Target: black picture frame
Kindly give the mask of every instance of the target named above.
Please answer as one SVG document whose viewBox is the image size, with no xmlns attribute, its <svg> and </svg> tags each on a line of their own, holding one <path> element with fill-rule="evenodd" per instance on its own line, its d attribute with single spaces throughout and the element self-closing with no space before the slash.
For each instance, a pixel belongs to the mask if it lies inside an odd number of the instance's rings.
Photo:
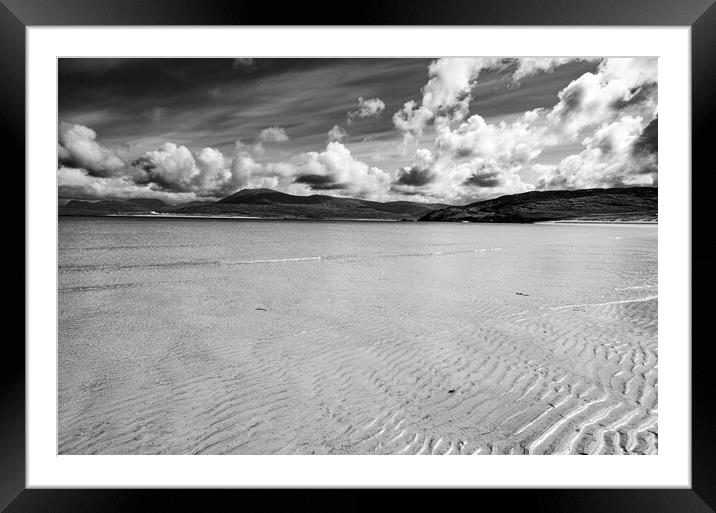
<svg viewBox="0 0 716 513">
<path fill-rule="evenodd" d="M 709 354 L 710 336 L 698 337 L 695 328 L 707 322 L 711 303 L 704 293 L 699 303 L 697 292 L 708 290 L 716 261 L 707 196 L 713 188 L 714 177 L 709 128 L 716 109 L 716 62 L 716 7 L 713 0 L 600 0 L 493 0 L 476 2 L 467 0 L 366 1 L 348 7 L 349 19 L 339 18 L 335 3 L 323 2 L 275 4 L 237 0 L 45 0 L 0 0 L 0 127 L 5 159 L 3 168 L 9 190 L 3 200 L 10 207 L 3 228 L 6 244 L 0 256 L 7 286 L 3 311 L 5 332 L 0 383 L 0 509 L 9 512 L 147 511 L 150 503 L 186 510 L 212 510 L 216 501 L 231 501 L 235 507 L 255 499 L 266 500 L 266 490 L 131 490 L 25 489 L 25 326 L 19 322 L 25 315 L 25 264 L 25 225 L 18 218 L 25 210 L 25 181 L 18 178 L 25 168 L 25 29 L 30 26 L 105 25 L 516 25 L 691 26 L 692 116 L 692 183 L 692 275 L 699 276 L 692 288 L 692 448 L 692 489 L 650 489 L 468 490 L 451 492 L 450 500 L 495 499 L 512 507 L 551 511 L 648 512 L 675 511 L 704 512 L 716 510 L 716 481 L 714 441 L 716 426 L 711 401 L 715 391 Z M 294 506 L 325 506 L 355 510 L 372 508 L 397 492 L 385 490 L 349 491 L 323 490 L 316 499 L 308 489 L 278 492 L 271 491 L 271 500 Z M 426 506 L 445 500 L 420 489 L 400 496 L 401 507 Z"/>
</svg>

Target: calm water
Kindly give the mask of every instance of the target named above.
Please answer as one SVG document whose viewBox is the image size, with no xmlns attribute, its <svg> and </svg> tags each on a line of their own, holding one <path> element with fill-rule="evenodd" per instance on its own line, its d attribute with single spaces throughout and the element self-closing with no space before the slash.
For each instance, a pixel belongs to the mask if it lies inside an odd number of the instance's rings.
<svg viewBox="0 0 716 513">
<path fill-rule="evenodd" d="M 215 430 L 215 422 L 193 425 L 186 420 L 211 417 L 190 413 L 201 407 L 228 403 L 236 388 L 221 388 L 226 394 L 215 398 L 216 388 L 244 376 L 249 386 L 258 379 L 286 381 L 285 391 L 275 397 L 275 405 L 295 391 L 302 377 L 300 357 L 317 344 L 336 345 L 365 354 L 382 343 L 421 347 L 421 359 L 437 350 L 436 342 L 490 338 L 478 328 L 511 316 L 535 316 L 564 307 L 579 310 L 580 305 L 621 305 L 657 296 L 657 226 L 515 225 L 367 222 L 310 222 L 119 218 L 59 218 L 59 452 L 192 452 L 216 450 L 217 444 L 202 445 Z M 305 444 L 329 412 L 348 411 L 349 400 L 332 405 L 334 391 L 321 392 L 305 383 L 305 393 L 274 409 L 281 415 L 267 422 L 272 442 L 253 432 L 254 452 L 306 452 L 289 433 L 300 433 L 301 402 L 312 396 L 326 411 L 305 422 Z M 601 312 L 611 325 L 626 320 L 621 332 L 634 337 L 633 348 L 649 342 L 655 351 L 655 305 L 647 309 Z M 540 356 L 534 353 L 550 329 L 547 325 L 511 337 L 509 321 L 501 322 L 498 335 L 528 348 L 514 350 L 515 362 L 528 366 Z M 395 370 L 390 391 L 380 393 L 388 405 L 394 391 L 406 387 L 396 398 L 411 393 L 405 379 L 432 362 L 429 358 L 412 370 Z M 182 387 L 198 376 L 225 380 L 185 396 Z M 354 415 L 371 409 L 368 389 L 349 406 Z M 590 340 L 601 340 L 608 327 L 592 316 L 583 325 L 597 330 Z M 600 375 L 593 362 L 585 362 L 581 376 L 595 375 L 591 382 L 617 379 Z M 270 370 L 253 364 L 274 359 L 297 363 Z M 650 414 L 636 399 L 611 398 Z M 263 418 L 251 409 L 246 426 L 260 426 Z M 555 345 L 567 335 L 560 327 L 554 328 Z M 579 363 L 575 360 L 553 370 L 566 372 Z M 416 413 L 416 440 L 424 427 Z M 163 406 L 168 409 L 159 418 L 150 413 Z M 226 443 L 225 450 L 253 447 Z M 358 379 L 357 369 L 339 379 Z M 285 424 L 286 440 L 280 439 L 281 421 Z M 337 389 L 348 386 L 335 376 Z M 189 396 L 202 402 L 188 407 Z M 351 364 L 327 361 L 326 367 Z M 315 384 L 329 378 L 315 377 Z M 610 350 L 623 350 L 611 343 Z"/>
<path fill-rule="evenodd" d="M 280 301 L 284 289 L 297 286 L 323 289 L 326 293 L 359 280 L 405 278 L 396 285 L 416 292 L 424 283 L 438 280 L 447 288 L 458 285 L 467 296 L 486 289 L 497 295 L 524 292 L 546 304 L 621 300 L 634 296 L 656 294 L 657 276 L 657 230 L 656 226 L 506 225 L 435 223 L 311 222 L 155 219 L 136 218 L 59 218 L 59 286 L 61 311 L 73 304 L 79 292 L 92 292 L 107 298 L 123 298 L 133 289 L 157 291 L 180 283 L 195 283 L 197 293 L 205 293 L 213 284 L 230 281 L 241 287 L 257 282 L 271 282 L 275 301 Z"/>
</svg>

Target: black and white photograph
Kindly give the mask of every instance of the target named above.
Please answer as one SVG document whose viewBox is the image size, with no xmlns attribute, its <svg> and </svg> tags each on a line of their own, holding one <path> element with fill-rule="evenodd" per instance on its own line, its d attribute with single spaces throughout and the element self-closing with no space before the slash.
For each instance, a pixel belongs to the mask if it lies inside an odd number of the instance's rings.
<svg viewBox="0 0 716 513">
<path fill-rule="evenodd" d="M 64 455 L 250 454 L 254 455 L 658 455 L 658 57 L 460 57 L 436 56 L 419 58 L 57 58 L 57 454 Z"/>
</svg>

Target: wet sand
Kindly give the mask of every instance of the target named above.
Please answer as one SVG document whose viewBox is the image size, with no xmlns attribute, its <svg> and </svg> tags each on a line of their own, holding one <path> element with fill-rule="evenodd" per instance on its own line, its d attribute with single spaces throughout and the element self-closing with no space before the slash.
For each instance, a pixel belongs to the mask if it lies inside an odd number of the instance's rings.
<svg viewBox="0 0 716 513">
<path fill-rule="evenodd" d="M 59 320 L 59 453 L 72 454 L 652 454 L 658 452 L 656 227 L 547 226 L 507 228 L 454 225 L 303 223 L 299 237 L 279 225 L 272 234 L 250 222 L 187 221 L 171 228 L 166 220 L 63 220 L 60 225 Z M 154 223 L 145 235 L 137 235 L 135 223 Z"/>
</svg>

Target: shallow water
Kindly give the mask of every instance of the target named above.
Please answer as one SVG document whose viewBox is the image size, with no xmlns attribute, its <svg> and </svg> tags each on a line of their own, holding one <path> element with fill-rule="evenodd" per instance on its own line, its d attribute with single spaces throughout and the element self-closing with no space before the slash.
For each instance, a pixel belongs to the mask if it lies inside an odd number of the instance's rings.
<svg viewBox="0 0 716 513">
<path fill-rule="evenodd" d="M 657 227 L 645 225 L 507 225 L 427 223 L 248 221 L 244 220 L 111 218 L 59 218 L 59 453 L 435 453 L 652 453 L 657 451 Z"/>
</svg>

